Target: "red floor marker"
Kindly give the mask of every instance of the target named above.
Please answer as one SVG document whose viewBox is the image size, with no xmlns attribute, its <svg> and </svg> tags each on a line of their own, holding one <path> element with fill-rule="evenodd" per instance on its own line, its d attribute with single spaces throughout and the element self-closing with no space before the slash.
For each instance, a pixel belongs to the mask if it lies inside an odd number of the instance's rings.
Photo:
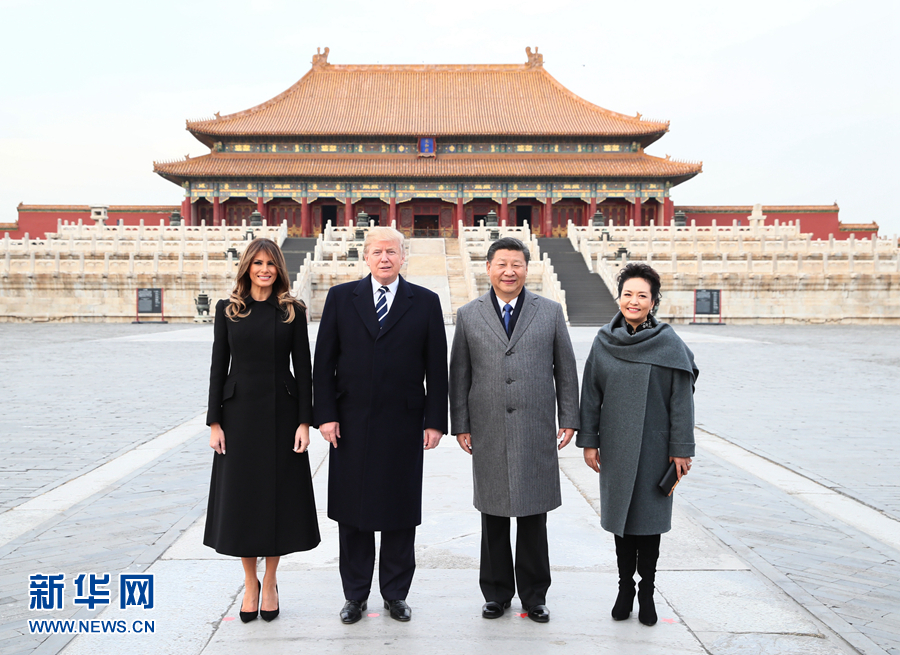
<svg viewBox="0 0 900 655">
<path fill-rule="evenodd" d="M 372 618 L 380 616 L 380 614 L 378 613 L 368 613 L 367 616 Z"/>
<path fill-rule="evenodd" d="M 231 621 L 235 620 L 235 617 L 225 617 L 221 620 L 226 621 Z"/>
</svg>

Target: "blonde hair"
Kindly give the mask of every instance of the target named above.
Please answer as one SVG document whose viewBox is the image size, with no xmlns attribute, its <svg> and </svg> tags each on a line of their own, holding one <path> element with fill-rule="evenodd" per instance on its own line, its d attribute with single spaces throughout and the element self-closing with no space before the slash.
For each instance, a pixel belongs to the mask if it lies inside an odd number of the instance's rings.
<svg viewBox="0 0 900 655">
<path fill-rule="evenodd" d="M 302 301 L 292 296 L 289 281 L 289 276 L 283 254 L 275 242 L 267 238 L 256 238 L 249 243 L 240 258 L 234 286 L 229 298 L 229 303 L 225 311 L 226 316 L 234 322 L 249 315 L 250 311 L 244 299 L 250 294 L 251 286 L 249 271 L 251 264 L 261 250 L 274 261 L 277 273 L 272 289 L 284 314 L 284 323 L 290 323 L 294 320 L 297 307 L 305 311 L 306 307 Z"/>
<path fill-rule="evenodd" d="M 405 255 L 404 235 L 393 227 L 381 226 L 377 226 L 369 229 L 365 238 L 363 252 L 363 256 L 365 257 L 371 244 L 377 241 L 385 240 L 397 242 L 401 250 L 401 253 Z"/>
</svg>

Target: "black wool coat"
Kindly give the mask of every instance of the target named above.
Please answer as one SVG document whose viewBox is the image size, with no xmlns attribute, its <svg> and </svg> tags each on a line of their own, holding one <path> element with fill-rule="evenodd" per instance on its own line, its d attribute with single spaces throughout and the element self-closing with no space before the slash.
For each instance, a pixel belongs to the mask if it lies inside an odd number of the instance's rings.
<svg viewBox="0 0 900 655">
<path fill-rule="evenodd" d="M 314 380 L 316 426 L 338 420 L 341 437 L 336 448 L 330 448 L 328 488 L 328 517 L 336 521 L 363 530 L 375 531 L 405 529 L 421 524 L 424 427 L 447 433 L 448 393 L 446 333 L 439 298 L 434 292 L 400 278 L 397 293 L 382 329 L 375 314 L 371 275 L 359 281 L 337 285 L 329 291 L 322 314 L 315 351 Z"/>
<path fill-rule="evenodd" d="M 300 423 L 312 423 L 312 394 L 310 358 L 305 313 L 298 308 L 292 323 L 284 323 L 283 314 L 273 294 L 265 301 L 259 303 L 248 296 L 249 316 L 233 321 L 225 316 L 226 300 L 220 300 L 216 307 L 207 424 L 220 423 L 225 433 L 225 454 L 214 454 L 204 544 L 223 554 L 243 557 L 278 556 L 314 548 L 320 541 L 308 454 L 293 452 L 295 432 Z"/>
</svg>

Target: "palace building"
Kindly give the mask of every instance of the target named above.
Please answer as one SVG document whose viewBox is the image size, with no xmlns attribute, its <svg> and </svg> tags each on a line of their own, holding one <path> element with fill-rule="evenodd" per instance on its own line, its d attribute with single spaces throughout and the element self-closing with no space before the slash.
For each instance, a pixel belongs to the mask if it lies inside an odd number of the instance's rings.
<svg viewBox="0 0 900 655">
<path fill-rule="evenodd" d="M 379 224 L 395 223 L 408 236 L 453 236 L 459 222 L 471 226 L 492 210 L 510 225 L 528 223 L 536 234 L 562 237 L 569 221 L 584 226 L 598 209 L 613 225 L 669 222 L 675 214 L 670 189 L 700 173 L 703 165 L 647 155 L 645 149 L 668 132 L 669 123 L 628 116 L 599 107 L 569 91 L 545 70 L 542 55 L 527 47 L 527 63 L 511 65 L 338 65 L 329 63 L 327 48 L 313 56 L 311 69 L 286 92 L 247 110 L 186 123 L 188 131 L 211 150 L 208 155 L 154 163 L 154 171 L 185 190 L 181 213 L 189 224 L 238 225 L 256 209 L 271 223 L 286 220 L 292 235 L 316 236 L 328 220 L 335 226 L 348 225 L 363 211 Z"/>
</svg>

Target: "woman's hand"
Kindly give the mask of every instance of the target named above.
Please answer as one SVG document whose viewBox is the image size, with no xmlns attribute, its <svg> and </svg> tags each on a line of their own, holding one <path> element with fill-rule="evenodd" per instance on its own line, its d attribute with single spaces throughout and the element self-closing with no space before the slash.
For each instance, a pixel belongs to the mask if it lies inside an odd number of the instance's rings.
<svg viewBox="0 0 900 655">
<path fill-rule="evenodd" d="M 225 454 L 225 437 L 223 429 L 219 423 L 213 423 L 209 426 L 211 431 L 209 443 L 210 447 L 214 449 L 216 453 L 223 455 Z"/>
<path fill-rule="evenodd" d="M 675 462 L 676 466 L 676 471 L 679 482 L 683 475 L 687 474 L 691 467 L 692 458 L 669 457 L 669 462 Z"/>
<path fill-rule="evenodd" d="M 597 448 L 583 448 L 583 454 L 586 465 L 599 474 L 601 465 L 599 451 Z"/>
<path fill-rule="evenodd" d="M 456 437 L 459 444 L 462 449 L 466 452 L 471 455 L 472 454 L 471 433 L 459 433 Z"/>
<path fill-rule="evenodd" d="M 309 433 L 309 424 L 300 424 L 295 433 L 293 452 L 300 453 L 306 452 L 310 442 Z"/>
</svg>

